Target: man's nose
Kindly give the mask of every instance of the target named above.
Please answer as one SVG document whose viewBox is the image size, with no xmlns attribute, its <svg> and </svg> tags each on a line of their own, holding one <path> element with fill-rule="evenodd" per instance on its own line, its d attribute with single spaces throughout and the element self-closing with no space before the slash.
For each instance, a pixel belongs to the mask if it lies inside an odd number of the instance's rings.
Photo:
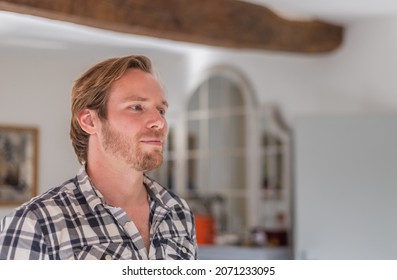
<svg viewBox="0 0 397 280">
<path fill-rule="evenodd" d="M 148 125 L 149 128 L 161 130 L 162 129 L 166 126 L 166 121 L 163 115 L 157 110 L 152 113 L 151 113 Z"/>
</svg>

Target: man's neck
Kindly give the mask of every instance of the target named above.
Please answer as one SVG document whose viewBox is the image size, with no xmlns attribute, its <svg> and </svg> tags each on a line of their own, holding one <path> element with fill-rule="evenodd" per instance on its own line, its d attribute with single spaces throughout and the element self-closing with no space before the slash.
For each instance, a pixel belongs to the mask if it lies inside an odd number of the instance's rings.
<svg viewBox="0 0 397 280">
<path fill-rule="evenodd" d="M 146 189 L 143 184 L 143 172 L 136 171 L 130 167 L 124 167 L 120 165 L 115 166 L 99 164 L 94 162 L 87 164 L 86 169 L 87 173 L 94 185 L 104 197 L 106 203 L 118 207 L 124 208 L 132 204 L 139 204 L 147 199 L 147 194 Z"/>
</svg>

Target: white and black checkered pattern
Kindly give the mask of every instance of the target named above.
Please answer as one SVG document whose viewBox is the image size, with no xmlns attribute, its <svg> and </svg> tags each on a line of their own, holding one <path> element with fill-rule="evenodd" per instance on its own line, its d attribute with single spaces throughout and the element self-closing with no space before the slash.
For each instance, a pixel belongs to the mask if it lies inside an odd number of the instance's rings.
<svg viewBox="0 0 397 280">
<path fill-rule="evenodd" d="M 2 220 L 0 226 L 0 259 L 167 259 L 197 259 L 197 248 L 193 214 L 185 201 L 145 176 L 144 183 L 148 191 L 150 199 L 150 236 L 151 244 L 147 254 L 143 240 L 134 224 L 122 209 L 106 205 L 101 194 L 92 185 L 83 166 L 76 177 L 66 182 L 61 186 L 52 189 L 17 208 Z"/>
</svg>

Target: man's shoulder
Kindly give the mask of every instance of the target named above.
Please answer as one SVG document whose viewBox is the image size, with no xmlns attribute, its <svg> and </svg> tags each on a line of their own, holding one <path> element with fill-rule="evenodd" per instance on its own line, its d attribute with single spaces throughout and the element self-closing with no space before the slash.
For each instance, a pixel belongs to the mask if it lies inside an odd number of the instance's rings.
<svg viewBox="0 0 397 280">
<path fill-rule="evenodd" d="M 46 208 L 48 210 L 45 212 L 51 211 L 55 211 L 60 208 L 67 203 L 64 199 L 70 199 L 76 196 L 76 191 L 78 191 L 77 178 L 75 177 L 66 181 L 59 186 L 53 187 L 41 194 L 34 197 L 21 205 L 12 212 L 18 216 L 33 212 L 37 214 L 43 212 L 42 209 Z"/>
</svg>

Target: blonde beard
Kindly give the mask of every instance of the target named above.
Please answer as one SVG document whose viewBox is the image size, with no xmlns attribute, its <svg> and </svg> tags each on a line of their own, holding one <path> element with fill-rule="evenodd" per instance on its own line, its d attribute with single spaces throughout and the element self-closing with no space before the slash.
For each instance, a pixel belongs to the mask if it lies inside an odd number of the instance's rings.
<svg viewBox="0 0 397 280">
<path fill-rule="evenodd" d="M 120 159 L 124 161 L 134 169 L 138 171 L 146 172 L 157 168 L 162 164 L 163 160 L 163 148 L 156 149 L 152 152 L 146 152 L 142 150 L 139 146 L 139 140 L 144 136 L 152 136 L 159 137 L 163 134 L 156 131 L 148 135 L 137 134 L 132 140 L 124 135 L 113 130 L 107 122 L 104 122 L 102 129 L 104 148 L 106 152 L 111 153 L 115 157 Z"/>
</svg>

